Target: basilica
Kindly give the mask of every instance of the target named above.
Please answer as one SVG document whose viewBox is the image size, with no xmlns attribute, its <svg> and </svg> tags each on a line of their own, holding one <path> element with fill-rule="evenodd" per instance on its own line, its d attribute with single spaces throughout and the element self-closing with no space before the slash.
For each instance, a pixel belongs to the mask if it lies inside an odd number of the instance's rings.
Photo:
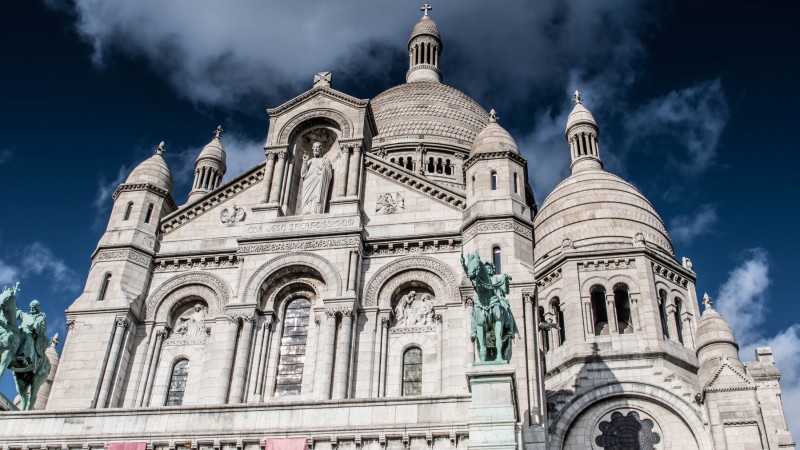
<svg viewBox="0 0 800 450">
<path fill-rule="evenodd" d="M 84 290 L 66 311 L 68 331 L 60 358 L 50 349 L 51 374 L 32 411 L 0 411 L 0 450 L 56 450 L 326 450 L 795 449 L 781 402 L 780 375 L 771 348 L 757 348 L 754 361 L 742 362 L 734 333 L 708 296 L 699 300 L 695 287 L 697 276 L 689 259 L 677 257 L 666 227 L 650 202 L 634 186 L 603 168 L 600 128 L 578 92 L 565 127 L 563 151 L 571 156 L 571 173 L 540 204 L 533 198 L 527 160 L 497 117 L 459 90 L 442 83 L 442 36 L 426 5 L 408 40 L 406 81 L 366 100 L 333 89 L 331 72 L 315 74 L 310 89 L 270 110 L 263 162 L 235 177 L 226 177 L 225 131 L 218 127 L 197 156 L 189 198 L 175 198 L 164 142 L 117 187 L 107 227 L 94 252 Z M 508 281 L 507 306 L 517 324 L 507 349 L 491 337 L 486 354 L 476 351 L 475 319 L 486 307 L 479 302 L 461 256 L 475 254 Z"/>
</svg>

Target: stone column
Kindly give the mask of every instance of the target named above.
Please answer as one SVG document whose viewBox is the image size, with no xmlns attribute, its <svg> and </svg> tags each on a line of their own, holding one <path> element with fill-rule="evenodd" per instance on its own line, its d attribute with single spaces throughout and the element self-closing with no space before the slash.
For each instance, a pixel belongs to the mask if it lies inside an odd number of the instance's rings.
<svg viewBox="0 0 800 450">
<path fill-rule="evenodd" d="M 334 374 L 335 388 L 333 395 L 333 399 L 342 399 L 347 398 L 348 392 L 348 380 L 350 361 L 350 352 L 352 341 L 353 318 L 354 314 L 353 310 L 344 310 L 342 314 L 341 326 L 336 347 L 335 369 Z"/>
<path fill-rule="evenodd" d="M 322 357 L 319 369 L 321 374 L 320 379 L 320 386 L 317 390 L 320 400 L 326 400 L 331 398 L 332 381 L 335 345 L 336 325 L 336 311 L 331 309 L 325 310 L 325 320 L 323 328 L 322 344 L 319 348 L 322 353 Z"/>
<path fill-rule="evenodd" d="M 386 354 L 385 350 L 387 346 L 388 334 L 388 330 L 390 323 L 390 317 L 380 317 L 380 337 L 378 342 L 377 377 L 377 385 L 374 391 L 374 397 L 381 397 L 384 395 L 385 383 Z"/>
<path fill-rule="evenodd" d="M 152 361 L 157 343 L 157 332 L 155 326 L 150 330 L 151 335 L 140 378 L 139 378 L 136 398 L 134 406 L 141 406 L 152 365 Z"/>
<path fill-rule="evenodd" d="M 669 332 L 669 338 L 675 342 L 681 342 L 678 336 L 678 332 L 675 317 L 677 308 L 673 302 L 669 302 L 666 308 L 667 317 L 666 318 L 667 325 Z"/>
<path fill-rule="evenodd" d="M 142 397 L 141 406 L 149 406 L 152 389 L 154 382 L 163 343 L 168 334 L 165 329 L 161 329 L 156 332 L 154 349 L 151 362 L 148 371 L 148 375 L 145 380 L 145 388 Z"/>
<path fill-rule="evenodd" d="M 272 183 L 270 190 L 269 201 L 271 203 L 280 203 L 280 195 L 282 187 L 287 154 L 286 149 L 276 152 L 277 160 L 274 169 Z"/>
<path fill-rule="evenodd" d="M 227 328 L 226 332 L 222 337 L 224 340 L 219 348 L 219 352 L 215 356 L 219 358 L 218 367 L 218 376 L 216 389 L 211 404 L 222 404 L 226 403 L 231 382 L 231 374 L 235 353 L 237 338 L 239 327 L 239 317 L 235 316 L 226 316 L 227 322 Z"/>
<path fill-rule="evenodd" d="M 528 393 L 527 397 L 529 414 L 529 423 L 534 423 L 534 415 L 538 415 L 538 411 L 533 411 L 535 402 L 534 395 L 538 395 L 538 390 L 536 385 L 538 377 L 534 375 L 537 368 L 537 358 L 539 351 L 536 341 L 536 334 L 538 331 L 538 324 L 536 314 L 535 296 L 530 293 L 523 293 L 524 320 L 525 332 L 525 345 L 527 365 L 527 371 Z"/>
<path fill-rule="evenodd" d="M 467 297 L 465 301 L 466 313 L 466 327 L 465 325 L 466 333 L 466 349 L 467 347 L 466 360 L 468 365 L 472 365 L 475 360 L 475 346 L 471 339 L 471 321 L 473 316 L 474 310 L 474 297 Z"/>
<path fill-rule="evenodd" d="M 610 334 L 619 334 L 618 325 L 618 321 L 616 313 L 614 294 L 606 294 L 606 304 L 608 323 Z"/>
<path fill-rule="evenodd" d="M 694 349 L 695 347 L 693 331 L 692 318 L 692 314 L 687 311 L 683 311 L 682 314 L 683 327 L 682 328 L 683 333 L 684 345 L 689 348 Z"/>
<path fill-rule="evenodd" d="M 229 398 L 229 403 L 241 403 L 243 398 L 247 366 L 250 358 L 250 350 L 255 320 L 255 315 L 242 315 L 243 326 L 241 336 L 238 342 L 236 353 L 234 366 L 231 379 L 231 390 Z"/>
<path fill-rule="evenodd" d="M 349 172 L 347 186 L 347 196 L 354 196 L 358 195 L 358 188 L 360 176 L 361 150 L 361 144 L 356 142 L 353 146 L 353 155 L 349 162 Z"/>
<path fill-rule="evenodd" d="M 356 287 L 356 284 L 359 265 L 359 254 L 357 249 L 350 249 L 349 254 L 349 271 L 348 276 L 347 291 L 354 291 Z"/>
<path fill-rule="evenodd" d="M 107 407 L 110 388 L 112 384 L 114 374 L 117 366 L 124 333 L 130 323 L 128 319 L 123 317 L 117 317 L 115 323 L 115 328 L 109 354 L 107 359 L 98 396 L 95 402 L 95 408 L 105 408 Z"/>
<path fill-rule="evenodd" d="M 341 144 L 341 157 L 338 170 L 339 174 L 337 182 L 337 197 L 343 197 L 347 194 L 348 172 L 350 164 L 350 156 L 348 144 Z"/>
<path fill-rule="evenodd" d="M 255 401 L 262 402 L 264 395 L 264 385 L 270 346 L 271 344 L 273 317 L 272 314 L 265 317 L 263 325 L 263 336 L 260 348 L 259 349 L 259 362 L 256 373 L 254 384 Z"/>
<path fill-rule="evenodd" d="M 642 328 L 641 326 L 642 322 L 638 305 L 639 301 L 639 295 L 630 295 L 631 315 L 633 321 L 634 319 L 634 325 L 633 327 L 636 332 L 641 332 Z"/>
<path fill-rule="evenodd" d="M 269 200 L 270 191 L 273 178 L 273 173 L 275 165 L 275 154 L 272 152 L 266 152 L 266 161 L 264 175 L 264 184 L 263 189 L 260 200 L 261 203 L 267 203 Z"/>
<path fill-rule="evenodd" d="M 584 312 L 584 319 L 585 321 L 584 326 L 588 336 L 593 336 L 597 334 L 595 329 L 593 312 L 591 302 L 583 302 Z"/>
</svg>

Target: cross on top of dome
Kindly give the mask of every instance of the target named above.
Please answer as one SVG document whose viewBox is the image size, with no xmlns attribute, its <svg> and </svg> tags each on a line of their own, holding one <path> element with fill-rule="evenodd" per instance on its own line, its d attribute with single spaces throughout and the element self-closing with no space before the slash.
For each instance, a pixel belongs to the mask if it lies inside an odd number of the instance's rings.
<svg viewBox="0 0 800 450">
<path fill-rule="evenodd" d="M 425 2 L 421 8 L 421 9 L 424 13 L 424 17 L 426 17 L 428 16 L 428 12 L 433 9 L 431 5 Z"/>
<path fill-rule="evenodd" d="M 706 293 L 705 292 L 702 302 L 704 306 L 704 308 L 708 309 L 712 309 L 713 302 L 710 296 Z"/>
<path fill-rule="evenodd" d="M 582 97 L 581 93 L 577 90 L 576 90 L 573 95 L 573 100 L 575 104 L 581 104 L 582 102 Z"/>
<path fill-rule="evenodd" d="M 221 138 L 222 134 L 223 134 L 223 130 L 220 124 L 216 129 L 215 128 L 214 134 L 217 139 Z"/>
<path fill-rule="evenodd" d="M 491 123 L 495 123 L 498 121 L 499 117 L 494 109 L 491 109 L 489 113 L 489 122 Z"/>
<path fill-rule="evenodd" d="M 165 142 L 163 141 L 161 141 L 157 147 L 156 152 L 156 154 L 161 155 L 165 152 Z"/>
</svg>

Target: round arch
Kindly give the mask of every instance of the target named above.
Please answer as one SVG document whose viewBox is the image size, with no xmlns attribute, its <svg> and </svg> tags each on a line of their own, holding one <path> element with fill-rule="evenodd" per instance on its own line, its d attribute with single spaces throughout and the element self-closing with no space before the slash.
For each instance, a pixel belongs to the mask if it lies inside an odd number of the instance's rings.
<svg viewBox="0 0 800 450">
<path fill-rule="evenodd" d="M 225 309 L 231 296 L 231 290 L 227 282 L 221 278 L 208 272 L 193 271 L 172 277 L 160 285 L 146 301 L 146 319 L 166 320 L 168 312 L 175 303 L 188 296 L 195 296 L 203 298 L 207 302 L 210 315 L 217 315 Z"/>
<path fill-rule="evenodd" d="M 289 120 L 281 129 L 279 133 L 278 145 L 288 145 L 290 139 L 294 133 L 295 129 L 304 122 L 316 118 L 323 118 L 332 121 L 338 125 L 341 131 L 341 139 L 353 138 L 353 126 L 349 119 L 343 114 L 333 109 L 321 108 L 307 111 L 300 114 Z"/>
<path fill-rule="evenodd" d="M 327 294 L 333 297 L 341 296 L 342 279 L 339 272 L 334 265 L 330 263 L 327 259 L 315 254 L 307 252 L 293 252 L 278 256 L 268 261 L 260 266 L 247 281 L 242 297 L 242 303 L 255 302 L 258 300 L 258 291 L 262 284 L 275 272 L 280 269 L 294 265 L 310 267 L 318 272 L 323 278 L 327 287 Z"/>
<path fill-rule="evenodd" d="M 388 264 L 379 270 L 367 283 L 364 299 L 364 306 L 374 306 L 391 307 L 391 296 L 395 288 L 407 280 L 395 277 L 404 272 L 414 271 L 414 276 L 423 277 L 418 280 L 424 282 L 433 288 L 437 298 L 437 303 L 461 303 L 458 280 L 448 265 L 434 258 L 423 256 L 407 256 Z M 436 290 L 436 286 L 440 286 L 440 291 Z M 398 285 L 391 288 L 394 283 Z"/>
<path fill-rule="evenodd" d="M 702 418 L 683 399 L 660 387 L 653 385 L 635 382 L 618 382 L 594 387 L 591 391 L 574 397 L 555 415 L 549 428 L 551 440 L 549 448 L 553 450 L 561 450 L 563 446 L 563 441 L 573 423 L 582 413 L 595 404 L 617 397 L 637 398 L 655 403 L 671 411 L 685 423 L 692 433 L 701 450 L 711 450 L 711 445 L 706 434 Z"/>
</svg>

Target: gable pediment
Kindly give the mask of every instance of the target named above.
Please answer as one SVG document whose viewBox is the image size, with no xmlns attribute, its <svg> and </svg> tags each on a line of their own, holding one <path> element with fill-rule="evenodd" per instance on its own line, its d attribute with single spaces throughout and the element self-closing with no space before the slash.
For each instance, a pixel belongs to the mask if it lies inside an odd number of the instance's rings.
<svg viewBox="0 0 800 450">
<path fill-rule="evenodd" d="M 709 391 L 748 388 L 754 388 L 755 384 L 751 378 L 729 363 L 728 357 L 722 357 L 720 361 L 720 365 L 714 375 L 705 386 L 704 390 Z"/>
</svg>

